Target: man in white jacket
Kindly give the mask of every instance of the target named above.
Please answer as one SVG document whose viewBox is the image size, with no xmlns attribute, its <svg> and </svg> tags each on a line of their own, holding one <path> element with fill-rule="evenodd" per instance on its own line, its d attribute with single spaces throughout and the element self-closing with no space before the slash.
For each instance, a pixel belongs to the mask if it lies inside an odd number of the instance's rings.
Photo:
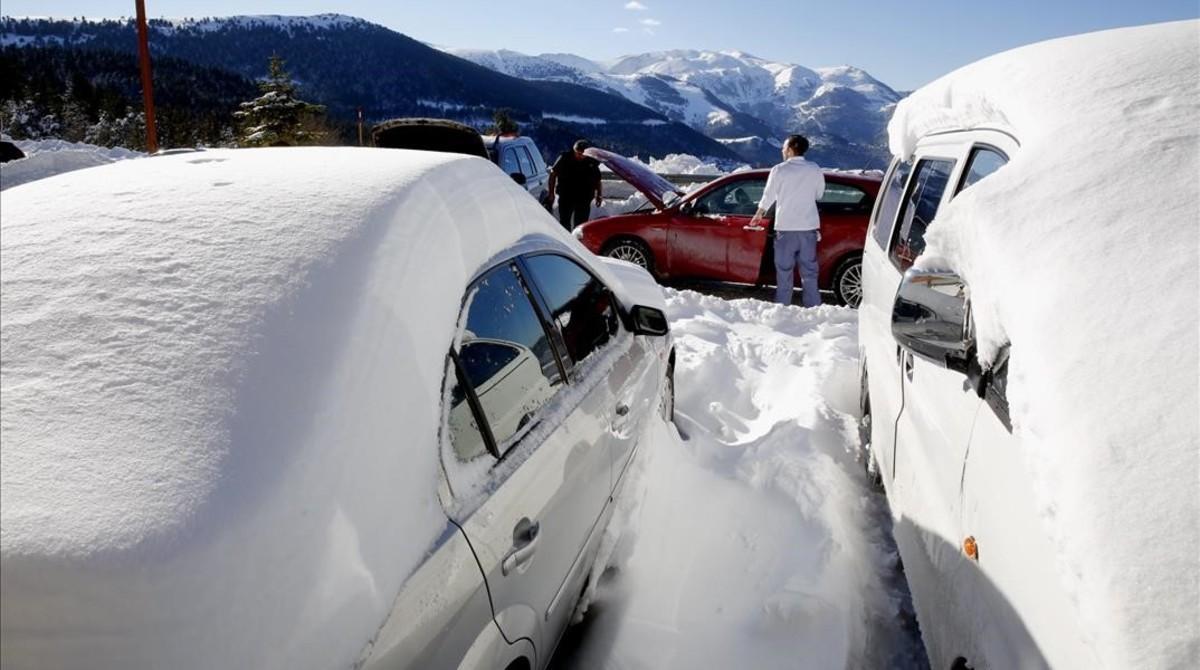
<svg viewBox="0 0 1200 670">
<path fill-rule="evenodd" d="M 774 224 L 775 233 L 774 260 L 777 278 L 775 300 L 783 304 L 791 304 L 796 266 L 800 267 L 803 306 L 813 307 L 821 304 L 818 286 L 817 244 L 820 239 L 820 223 L 817 202 L 824 194 L 825 182 L 821 167 L 802 158 L 810 146 L 808 140 L 801 135 L 791 135 L 786 139 L 782 151 L 784 161 L 772 168 L 756 213 L 750 225 L 757 227 L 772 205 L 776 205 Z"/>
</svg>

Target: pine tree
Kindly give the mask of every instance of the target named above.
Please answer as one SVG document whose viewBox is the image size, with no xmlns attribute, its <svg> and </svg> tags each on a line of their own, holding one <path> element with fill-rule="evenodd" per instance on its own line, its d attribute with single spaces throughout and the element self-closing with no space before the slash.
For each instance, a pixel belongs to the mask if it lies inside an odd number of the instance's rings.
<svg viewBox="0 0 1200 670">
<path fill-rule="evenodd" d="M 233 113 L 241 123 L 239 142 L 242 146 L 280 146 L 314 144 L 320 143 L 325 135 L 323 120 L 326 107 L 299 100 L 296 96 L 296 88 L 289 75 L 284 69 L 284 60 L 276 55 L 270 58 L 268 79 L 258 84 L 262 95 L 254 100 L 241 103 L 240 110 Z"/>
<path fill-rule="evenodd" d="M 507 108 L 496 109 L 493 115 L 493 124 L 486 129 L 486 134 L 514 134 L 519 132 L 519 127 L 515 120 L 511 118 L 511 110 Z"/>
</svg>

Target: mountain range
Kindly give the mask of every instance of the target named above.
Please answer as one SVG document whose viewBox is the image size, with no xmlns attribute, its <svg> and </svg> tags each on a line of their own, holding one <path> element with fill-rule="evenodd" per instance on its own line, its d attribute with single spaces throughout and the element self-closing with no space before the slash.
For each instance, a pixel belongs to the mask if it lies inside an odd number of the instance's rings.
<svg viewBox="0 0 1200 670">
<path fill-rule="evenodd" d="M 813 140 L 812 157 L 830 167 L 881 167 L 887 156 L 883 133 L 887 119 L 900 94 L 853 67 L 813 69 L 765 60 L 740 52 L 675 51 L 641 54 L 602 63 L 570 54 L 529 56 L 509 51 L 437 49 L 385 27 L 352 17 L 328 14 L 309 17 L 257 16 L 150 21 L 150 41 L 153 54 L 217 69 L 251 80 L 264 77 L 269 56 L 281 55 L 305 98 L 326 105 L 333 117 L 349 121 L 360 107 L 369 123 L 399 116 L 441 116 L 483 126 L 496 109 L 503 108 L 552 155 L 578 137 L 586 137 L 620 152 L 644 157 L 687 152 L 728 162 L 771 163 L 778 159 L 778 140 L 790 132 L 803 132 Z M 132 20 L 64 20 L 1 18 L 0 45 L 6 50 L 33 47 L 82 51 L 136 52 L 135 32 Z"/>
</svg>

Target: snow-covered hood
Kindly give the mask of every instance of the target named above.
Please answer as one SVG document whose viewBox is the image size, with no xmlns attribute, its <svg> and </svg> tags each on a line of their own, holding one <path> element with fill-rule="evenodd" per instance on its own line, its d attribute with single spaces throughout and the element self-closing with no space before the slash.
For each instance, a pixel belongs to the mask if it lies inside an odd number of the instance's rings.
<svg viewBox="0 0 1200 670">
<path fill-rule="evenodd" d="M 637 161 L 606 150 L 592 147 L 585 150 L 584 154 L 602 163 L 618 176 L 627 181 L 645 195 L 649 201 L 658 209 L 662 209 L 678 200 L 684 194 L 676 186 Z"/>
<path fill-rule="evenodd" d="M 1010 131 L 1022 145 L 1009 164 L 953 199 L 929 229 L 920 267 L 948 267 L 962 274 L 970 286 L 982 358 L 988 363 L 1004 343 L 1011 343 L 1008 398 L 1046 531 L 1052 541 L 1063 589 L 1077 605 L 1079 625 L 1099 662 L 1113 668 L 1195 667 L 1200 647 L 1200 433 L 1196 413 L 1200 406 L 1198 274 L 1200 239 L 1200 22 L 1188 21 L 1089 34 L 1037 44 L 991 57 L 941 78 L 900 102 L 889 128 L 892 152 L 908 157 L 922 136 L 944 130 L 987 127 Z"/>
<path fill-rule="evenodd" d="M 585 253 L 533 199 L 483 159 L 441 153 L 370 149 L 266 149 L 205 152 L 128 161 L 41 180 L 5 191 L 0 229 L 0 567 L 3 667 L 332 668 L 350 666 L 380 626 L 404 580 L 446 525 L 436 497 L 439 406 L 445 352 L 453 339 L 460 299 L 470 277 L 498 250 L 532 234 L 555 237 Z"/>
</svg>

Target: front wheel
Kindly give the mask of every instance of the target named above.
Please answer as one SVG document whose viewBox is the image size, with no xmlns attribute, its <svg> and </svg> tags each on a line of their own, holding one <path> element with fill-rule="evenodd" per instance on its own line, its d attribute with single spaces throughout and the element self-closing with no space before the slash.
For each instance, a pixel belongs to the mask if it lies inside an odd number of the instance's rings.
<svg viewBox="0 0 1200 670">
<path fill-rule="evenodd" d="M 675 394 L 674 371 L 672 367 L 668 372 L 665 382 L 660 403 L 660 413 L 667 422 L 674 422 Z"/>
<path fill-rule="evenodd" d="M 855 308 L 859 306 L 862 300 L 863 292 L 863 282 L 862 259 L 860 254 L 846 259 L 838 266 L 833 278 L 833 287 L 836 299 L 840 304 Z"/>
<path fill-rule="evenodd" d="M 604 255 L 620 260 L 630 262 L 645 269 L 653 275 L 653 257 L 648 247 L 640 241 L 631 239 L 620 239 L 606 246 L 604 251 Z"/>
</svg>

